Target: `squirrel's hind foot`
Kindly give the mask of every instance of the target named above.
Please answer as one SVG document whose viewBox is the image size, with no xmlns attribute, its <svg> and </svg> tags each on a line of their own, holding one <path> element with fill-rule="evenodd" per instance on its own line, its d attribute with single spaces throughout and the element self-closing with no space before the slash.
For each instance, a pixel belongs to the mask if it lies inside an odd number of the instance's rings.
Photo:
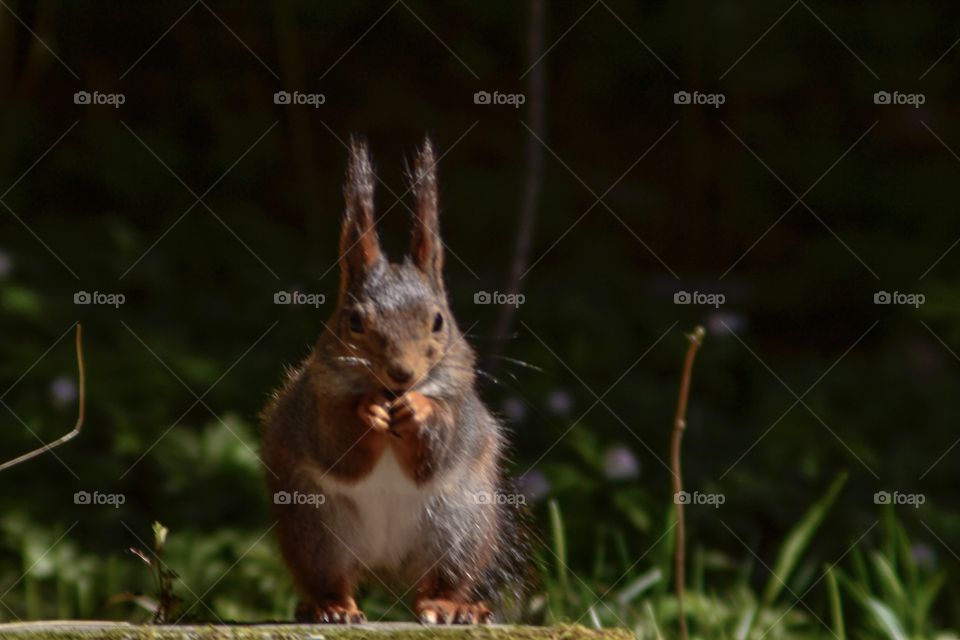
<svg viewBox="0 0 960 640">
<path fill-rule="evenodd" d="M 493 622 L 492 613 L 488 607 L 481 602 L 466 603 L 443 599 L 424 599 L 415 604 L 416 613 L 420 622 L 424 624 L 471 624 Z"/>
<path fill-rule="evenodd" d="M 338 624 L 358 624 L 366 622 L 365 614 L 357 608 L 351 597 L 345 600 L 334 600 L 315 603 L 302 601 L 298 603 L 295 613 L 296 622 L 311 623 Z"/>
</svg>

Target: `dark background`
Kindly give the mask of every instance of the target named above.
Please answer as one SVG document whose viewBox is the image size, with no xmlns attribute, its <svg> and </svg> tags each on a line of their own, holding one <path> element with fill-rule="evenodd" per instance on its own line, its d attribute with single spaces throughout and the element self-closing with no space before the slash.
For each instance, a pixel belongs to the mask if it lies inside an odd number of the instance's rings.
<svg viewBox="0 0 960 640">
<path fill-rule="evenodd" d="M 193 617 L 251 619 L 289 616 L 292 594 L 269 533 L 268 497 L 257 460 L 256 415 L 288 366 L 304 356 L 333 306 L 345 142 L 352 133 L 368 138 L 383 182 L 377 196 L 382 213 L 407 189 L 402 168 L 426 133 L 437 145 L 450 294 L 460 323 L 482 357 L 484 399 L 507 419 L 512 433 L 510 470 L 529 494 L 537 541 L 547 542 L 547 497 L 563 514 L 571 570 L 600 591 L 652 546 L 660 550 L 672 506 L 667 453 L 686 332 L 701 322 L 708 332 L 694 375 L 684 459 L 686 488 L 725 495 L 721 508 L 690 507 L 688 545 L 705 551 L 708 584 L 761 584 L 786 533 L 843 470 L 850 478 L 808 552 L 808 575 L 877 537 L 875 491 L 924 494 L 923 507 L 895 509 L 925 563 L 956 576 L 960 523 L 956 509 L 960 287 L 956 193 L 960 140 L 957 124 L 958 12 L 945 3 L 547 2 L 540 67 L 545 81 L 542 144 L 532 137 L 528 3 L 518 2 L 279 3 L 227 2 L 107 3 L 4 0 L 0 17 L 0 384 L 4 406 L 0 450 L 5 460 L 67 432 L 75 417 L 73 323 L 83 322 L 89 385 L 83 434 L 62 449 L 0 474 L 0 617 L 127 616 L 130 610 L 103 604 L 114 593 L 150 588 L 128 546 L 148 547 L 153 519 L 170 527 L 169 563 L 181 574 Z M 497 307 L 473 304 L 477 291 L 507 291 L 531 140 L 544 165 L 522 305 L 503 346 L 496 341 Z M 385 242 L 396 256 L 406 247 L 408 210 L 396 204 L 381 223 Z M 294 289 L 328 296 L 322 308 L 274 306 L 274 292 Z M 474 104 L 476 91 L 527 92 L 523 107 Z M 73 504 L 79 490 L 125 494 L 120 509 Z M 122 107 L 75 105 L 72 94 L 82 90 L 124 94 Z M 76 291 L 123 293 L 121 308 L 74 305 Z M 677 290 L 725 294 L 720 308 L 673 304 Z M 723 106 L 675 105 L 673 93 L 682 90 L 724 94 Z M 274 105 L 278 90 L 325 94 L 321 107 Z M 880 90 L 924 94 L 922 107 L 873 104 Z M 877 291 L 925 294 L 920 307 L 873 304 Z M 958 621 L 954 585 L 935 610 L 942 625 Z M 669 551 L 640 559 L 640 572 Z"/>
</svg>

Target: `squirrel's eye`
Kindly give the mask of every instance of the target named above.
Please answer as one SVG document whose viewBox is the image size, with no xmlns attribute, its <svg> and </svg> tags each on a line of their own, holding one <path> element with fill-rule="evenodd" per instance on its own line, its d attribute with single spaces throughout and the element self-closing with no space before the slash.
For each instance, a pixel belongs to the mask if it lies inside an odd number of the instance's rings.
<svg viewBox="0 0 960 640">
<path fill-rule="evenodd" d="M 438 332 L 442 329 L 443 325 L 443 318 L 441 313 L 437 313 L 434 319 L 433 323 L 432 332 Z"/>
<path fill-rule="evenodd" d="M 350 330 L 355 333 L 363 333 L 364 329 L 362 319 L 360 313 L 356 311 L 352 311 L 349 317 Z"/>
</svg>

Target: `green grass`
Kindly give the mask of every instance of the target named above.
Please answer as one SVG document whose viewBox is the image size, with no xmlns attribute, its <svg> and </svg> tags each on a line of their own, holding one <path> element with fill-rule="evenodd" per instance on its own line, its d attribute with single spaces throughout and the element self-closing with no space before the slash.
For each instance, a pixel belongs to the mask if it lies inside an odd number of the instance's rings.
<svg viewBox="0 0 960 640">
<path fill-rule="evenodd" d="M 946 572 L 918 559 L 904 527 L 890 504 L 862 538 L 845 542 L 841 559 L 826 563 L 816 556 L 814 541 L 847 479 L 842 474 L 811 504 L 769 559 L 746 547 L 741 558 L 733 559 L 689 541 L 686 612 L 692 638 L 727 640 L 792 640 L 821 638 L 878 640 L 931 639 L 959 638 L 937 625 L 933 611 L 947 579 Z M 534 531 L 533 541 L 538 577 L 529 597 L 509 610 L 510 618 L 527 623 L 551 625 L 573 624 L 595 629 L 626 629 L 641 640 L 676 638 L 677 606 L 673 588 L 674 512 L 669 514 L 660 531 L 643 535 L 652 543 L 643 555 L 632 554 L 624 532 L 600 527 L 593 558 L 569 558 L 568 535 L 561 505 L 553 500 L 547 505 L 548 527 L 545 537 Z M 18 532 L 25 574 L 4 598 L 0 620 L 56 618 L 102 618 L 146 622 L 151 616 L 149 605 L 158 601 L 156 555 L 148 568 L 134 556 L 95 559 L 78 551 L 67 539 L 45 556 L 50 540 L 16 519 L 3 523 L 6 539 Z M 269 537 L 261 545 L 237 532 L 198 539 L 172 531 L 165 542 L 163 562 L 178 573 L 172 589 L 192 611 L 186 619 L 199 622 L 288 620 L 294 597 Z M 392 594 L 376 589 L 362 602 L 371 620 L 411 620 L 408 604 L 396 604 Z M 231 580 L 218 589 L 200 590 L 199 585 L 214 583 L 230 569 Z"/>
<path fill-rule="evenodd" d="M 881 640 L 952 639 L 960 636 L 936 626 L 930 612 L 946 580 L 946 573 L 923 566 L 913 555 L 910 541 L 892 506 L 885 507 L 881 525 L 877 522 L 861 540 L 850 540 L 848 552 L 836 563 L 820 564 L 819 571 L 809 549 L 846 480 L 845 474 L 837 477 L 783 540 L 773 564 L 769 567 L 763 559 L 753 558 L 767 577 L 764 589 L 754 588 L 749 563 L 733 567 L 701 549 L 695 549 L 686 592 L 686 613 L 692 638 L 727 640 L 792 640 L 820 638 Z M 595 627 L 621 627 L 630 629 L 640 639 L 661 639 L 677 637 L 677 606 L 671 574 L 672 535 L 664 536 L 647 555 L 648 562 L 629 563 L 626 573 L 615 579 L 594 575 L 589 581 L 573 574 L 565 562 L 566 545 L 559 505 L 550 504 L 553 547 L 540 555 L 544 587 L 543 600 L 534 600 L 534 613 L 542 613 L 544 622 L 573 621 Z M 602 545 L 597 548 L 597 565 L 602 565 L 606 549 Z"/>
</svg>

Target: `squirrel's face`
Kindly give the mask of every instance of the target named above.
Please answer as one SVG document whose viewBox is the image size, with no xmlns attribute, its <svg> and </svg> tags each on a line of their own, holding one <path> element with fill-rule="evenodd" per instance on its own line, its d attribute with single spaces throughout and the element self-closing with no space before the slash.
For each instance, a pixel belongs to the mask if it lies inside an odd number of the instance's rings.
<svg viewBox="0 0 960 640">
<path fill-rule="evenodd" d="M 342 361 L 362 366 L 372 386 L 399 394 L 426 383 L 434 370 L 455 343 L 462 338 L 450 314 L 442 276 L 443 252 L 439 234 L 436 175 L 433 150 L 429 141 L 425 142 L 410 171 L 411 189 L 415 199 L 412 240 L 408 257 L 401 263 L 390 263 L 381 249 L 375 226 L 373 195 L 375 176 L 365 147 L 353 141 L 344 192 L 346 205 L 340 241 L 341 286 L 338 306 L 330 330 L 336 334 Z"/>
<path fill-rule="evenodd" d="M 428 381 L 432 370 L 444 357 L 456 328 L 443 295 L 437 292 L 416 266 L 409 261 L 401 264 L 387 263 L 384 259 L 355 292 L 351 293 L 338 311 L 337 330 L 340 339 L 350 352 L 350 356 L 366 363 L 365 370 L 372 385 L 399 395 Z"/>
</svg>

